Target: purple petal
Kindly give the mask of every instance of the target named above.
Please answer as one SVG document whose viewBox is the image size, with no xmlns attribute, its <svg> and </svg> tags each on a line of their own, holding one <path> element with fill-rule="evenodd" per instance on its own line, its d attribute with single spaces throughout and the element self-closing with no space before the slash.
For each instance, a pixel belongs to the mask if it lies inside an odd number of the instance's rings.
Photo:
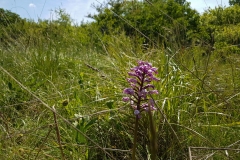
<svg viewBox="0 0 240 160">
<path fill-rule="evenodd" d="M 131 76 L 137 76 L 135 72 L 128 72 L 128 75 Z"/>
<path fill-rule="evenodd" d="M 127 80 L 128 82 L 136 84 L 137 82 L 138 81 L 134 78 L 128 78 Z"/>
<path fill-rule="evenodd" d="M 153 90 L 149 91 L 149 94 L 158 94 L 158 91 L 156 90 Z"/>
<path fill-rule="evenodd" d="M 134 115 L 139 115 L 140 113 L 140 111 L 138 110 L 134 110 Z"/>
<path fill-rule="evenodd" d="M 158 109 L 153 106 L 150 106 L 145 108 L 144 107 L 145 111 L 149 111 L 150 108 L 150 111 L 156 110 Z"/>
<path fill-rule="evenodd" d="M 145 77 L 144 82 L 146 82 L 150 83 L 152 81 L 148 78 L 146 78 Z"/>
<path fill-rule="evenodd" d="M 123 93 L 127 94 L 132 95 L 134 94 L 134 90 L 131 88 L 125 88 L 123 92 Z"/>
<path fill-rule="evenodd" d="M 134 103 L 133 99 L 132 101 L 131 99 L 130 104 L 133 105 Z"/>
<path fill-rule="evenodd" d="M 159 81 L 160 79 L 156 77 L 153 77 L 152 80 Z"/>
<path fill-rule="evenodd" d="M 149 104 L 147 103 L 145 103 L 141 105 L 141 108 L 145 109 L 149 107 Z"/>
<path fill-rule="evenodd" d="M 147 91 L 148 90 L 144 89 L 142 90 L 138 93 L 139 98 L 140 97 L 143 97 L 145 100 L 147 96 Z"/>
<path fill-rule="evenodd" d="M 121 99 L 125 102 L 131 101 L 130 100 L 130 98 L 128 97 L 124 97 Z"/>
<path fill-rule="evenodd" d="M 135 110 L 137 110 L 137 106 L 133 105 L 131 107 Z"/>
<path fill-rule="evenodd" d="M 150 84 L 147 84 L 147 85 L 143 87 L 143 89 L 152 88 L 154 88 L 154 85 Z"/>
</svg>

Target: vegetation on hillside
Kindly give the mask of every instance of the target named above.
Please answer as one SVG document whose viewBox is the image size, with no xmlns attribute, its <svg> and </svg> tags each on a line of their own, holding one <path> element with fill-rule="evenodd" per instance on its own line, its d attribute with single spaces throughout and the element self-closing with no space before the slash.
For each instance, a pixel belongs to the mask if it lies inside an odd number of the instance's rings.
<svg viewBox="0 0 240 160">
<path fill-rule="evenodd" d="M 147 113 L 141 113 L 138 126 L 136 155 L 136 159 L 201 159 L 240 159 L 240 143 L 240 99 L 239 95 L 240 87 L 240 7 L 238 1 L 229 1 L 230 7 L 222 7 L 210 8 L 201 14 L 190 7 L 190 3 L 184 0 L 151 0 L 139 1 L 109 0 L 103 4 L 96 6 L 97 14 L 87 16 L 94 20 L 87 23 L 73 24 L 70 16 L 62 9 L 56 10 L 57 19 L 53 20 L 38 20 L 38 22 L 22 18 L 18 15 L 8 10 L 0 9 L 0 138 L 0 159 L 131 159 L 133 146 L 135 118 L 130 104 L 122 101 L 124 88 L 128 86 L 127 78 L 129 69 L 134 67 L 140 59 L 147 62 L 158 68 L 158 75 L 159 81 L 154 82 L 155 89 L 160 93 L 152 96 L 154 100 L 156 109 L 152 115 L 154 125 L 156 144 L 156 155 L 152 156 L 152 122 Z"/>
</svg>

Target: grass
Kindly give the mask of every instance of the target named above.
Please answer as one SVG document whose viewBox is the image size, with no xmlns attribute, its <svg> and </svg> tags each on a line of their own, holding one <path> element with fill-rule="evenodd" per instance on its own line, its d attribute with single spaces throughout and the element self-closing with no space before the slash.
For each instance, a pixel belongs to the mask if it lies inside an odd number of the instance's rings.
<svg viewBox="0 0 240 160">
<path fill-rule="evenodd" d="M 77 50 L 76 44 L 65 44 L 68 48 L 61 49 L 61 43 L 54 46 L 45 46 L 39 45 L 23 50 L 14 47 L 10 50 L 0 49 L 1 60 L 0 85 L 1 90 L 0 99 L 0 159 L 130 159 L 132 146 L 135 120 L 130 107 L 122 102 L 122 91 L 127 85 L 126 79 L 128 70 L 136 65 L 137 60 L 143 60 L 148 61 L 158 68 L 160 82 L 154 83 L 160 94 L 154 96 L 158 110 L 152 115 L 154 120 L 157 136 L 157 159 L 189 159 L 188 147 L 230 148 L 239 149 L 240 122 L 239 111 L 239 87 L 240 83 L 238 74 L 239 64 L 239 54 L 231 54 L 224 57 L 219 56 L 217 52 L 207 55 L 203 55 L 204 49 L 192 46 L 190 49 L 171 51 L 163 49 L 148 49 L 144 51 L 140 50 L 141 46 L 136 49 L 130 39 L 121 34 L 117 36 L 113 35 L 108 37 L 107 43 L 100 38 L 101 48 L 94 49 L 82 46 L 81 51 Z M 139 138 L 136 154 L 138 159 L 145 159 L 149 158 L 150 141 L 149 120 L 144 116 L 139 122 Z M 211 159 L 239 159 L 239 150 L 229 150 L 227 154 L 221 150 L 201 149 L 193 148 L 190 153 L 194 156 L 211 156 Z"/>
</svg>

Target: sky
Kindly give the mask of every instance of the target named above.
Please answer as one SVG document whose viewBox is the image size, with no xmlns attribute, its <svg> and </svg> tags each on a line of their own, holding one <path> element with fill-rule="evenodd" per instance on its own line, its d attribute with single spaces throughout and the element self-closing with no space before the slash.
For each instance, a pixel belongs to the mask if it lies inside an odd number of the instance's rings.
<svg viewBox="0 0 240 160">
<path fill-rule="evenodd" d="M 32 19 L 36 21 L 39 19 L 37 18 L 44 19 L 49 19 L 54 18 L 54 10 L 60 8 L 65 10 L 71 17 L 75 23 L 79 23 L 82 21 L 90 21 L 92 20 L 85 17 L 90 13 L 96 13 L 96 11 L 92 4 L 94 4 L 98 5 L 104 2 L 104 0 L 0 0 L 0 8 L 6 9 L 18 14 L 23 18 Z M 228 1 L 230 0 L 188 0 L 186 1 L 191 2 L 191 7 L 201 13 L 205 10 L 209 8 L 213 8 L 218 5 L 223 6 L 228 6 Z"/>
</svg>

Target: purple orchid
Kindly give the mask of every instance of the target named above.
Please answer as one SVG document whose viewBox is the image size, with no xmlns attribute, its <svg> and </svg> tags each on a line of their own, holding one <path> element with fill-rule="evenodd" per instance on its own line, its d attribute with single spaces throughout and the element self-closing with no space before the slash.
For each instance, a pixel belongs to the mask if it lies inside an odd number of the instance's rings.
<svg viewBox="0 0 240 160">
<path fill-rule="evenodd" d="M 130 102 L 131 107 L 134 109 L 134 113 L 139 119 L 140 117 L 140 113 L 143 111 L 148 111 L 157 110 L 154 106 L 154 100 L 151 98 L 149 98 L 149 95 L 154 94 L 158 94 L 158 90 L 154 90 L 154 85 L 150 84 L 152 81 L 156 81 L 160 80 L 154 75 L 157 74 L 157 68 L 153 67 L 151 63 L 146 62 L 142 61 L 138 61 L 138 66 L 131 68 L 131 71 L 127 74 L 132 78 L 127 78 L 127 80 L 130 84 L 131 88 L 125 88 L 123 92 L 123 93 L 128 95 L 127 97 L 123 97 L 123 101 L 126 102 Z"/>
</svg>

